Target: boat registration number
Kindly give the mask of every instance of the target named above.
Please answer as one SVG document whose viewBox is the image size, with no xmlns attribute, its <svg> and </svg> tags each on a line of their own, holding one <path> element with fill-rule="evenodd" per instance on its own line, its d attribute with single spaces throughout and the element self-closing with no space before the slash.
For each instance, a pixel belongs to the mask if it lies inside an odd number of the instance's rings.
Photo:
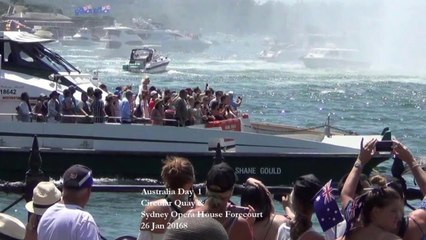
<svg viewBox="0 0 426 240">
<path fill-rule="evenodd" d="M 0 94 L 5 95 L 16 95 L 16 89 L 0 89 Z"/>
<path fill-rule="evenodd" d="M 235 170 L 235 172 L 237 175 L 242 174 L 259 174 L 257 173 L 264 175 L 277 175 L 282 173 L 280 172 L 282 172 L 280 167 L 263 167 L 259 168 L 253 167 L 236 167 Z"/>
</svg>

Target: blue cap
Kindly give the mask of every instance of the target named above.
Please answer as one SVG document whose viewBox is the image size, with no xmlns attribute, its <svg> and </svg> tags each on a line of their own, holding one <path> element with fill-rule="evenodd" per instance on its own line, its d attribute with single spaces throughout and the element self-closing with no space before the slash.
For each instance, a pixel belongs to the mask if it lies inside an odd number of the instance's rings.
<svg viewBox="0 0 426 240">
<path fill-rule="evenodd" d="M 88 188 L 92 187 L 93 183 L 92 170 L 89 168 L 83 165 L 77 165 L 79 164 L 71 166 L 69 169 L 68 168 L 65 172 L 63 176 L 63 184 L 64 188 L 79 189 Z"/>
</svg>

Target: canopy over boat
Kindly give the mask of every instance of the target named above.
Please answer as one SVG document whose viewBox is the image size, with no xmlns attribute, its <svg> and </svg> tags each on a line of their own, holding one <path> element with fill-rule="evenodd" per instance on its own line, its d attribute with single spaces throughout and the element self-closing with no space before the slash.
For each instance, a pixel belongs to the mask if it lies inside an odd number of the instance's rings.
<svg viewBox="0 0 426 240">
<path fill-rule="evenodd" d="M 46 43 L 56 41 L 53 39 L 42 38 L 36 35 L 25 32 L 11 31 L 3 31 L 5 32 L 0 32 L 0 38 L 9 40 L 20 43 Z"/>
</svg>

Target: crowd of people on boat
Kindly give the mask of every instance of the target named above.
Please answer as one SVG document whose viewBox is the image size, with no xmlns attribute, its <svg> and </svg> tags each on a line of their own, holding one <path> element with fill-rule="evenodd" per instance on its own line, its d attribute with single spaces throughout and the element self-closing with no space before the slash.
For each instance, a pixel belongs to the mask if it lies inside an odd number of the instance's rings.
<svg viewBox="0 0 426 240">
<path fill-rule="evenodd" d="M 376 175 L 369 178 L 362 174 L 363 168 L 376 153 L 377 140 L 373 139 L 365 144 L 361 141 L 360 153 L 349 173 L 341 179 L 339 188 L 341 204 L 341 210 L 333 212 L 334 216 L 341 216 L 344 220 L 338 221 L 334 218 L 322 218 L 317 211 L 318 201 L 330 202 L 335 201 L 331 190 L 312 174 L 303 175 L 296 179 L 290 194 L 281 197 L 284 213 L 279 213 L 274 209 L 273 198 L 267 187 L 259 180 L 250 177 L 243 185 L 236 184 L 237 180 L 234 169 L 224 162 L 213 165 L 207 175 L 205 184 L 206 192 L 203 202 L 194 189 L 195 177 L 195 168 L 188 159 L 181 157 L 167 157 L 160 172 L 164 183 L 166 195 L 160 199 L 148 201 L 142 212 L 138 237 L 123 237 L 118 239 L 158 240 L 162 239 L 185 240 L 189 239 L 222 240 L 226 239 L 235 240 L 261 239 L 266 240 L 306 240 L 337 239 L 342 240 L 387 239 L 421 240 L 426 238 L 426 198 L 404 218 L 404 204 L 408 193 L 404 180 L 398 177 L 390 180 L 385 175 Z M 0 239 L 35 239 L 46 240 L 69 239 L 103 239 L 92 215 L 84 209 L 90 198 L 93 181 L 92 172 L 88 167 L 81 165 L 73 165 L 64 172 L 62 194 L 52 182 L 41 182 L 34 188 L 32 200 L 25 205 L 30 215 L 26 225 L 10 215 L 0 213 Z M 393 141 L 392 150 L 395 158 L 410 169 L 422 195 L 426 194 L 426 174 L 407 147 L 397 141 Z M 235 190 L 242 195 L 239 205 L 230 201 Z M 313 218 L 315 214 L 324 232 L 313 228 Z M 328 221 L 337 222 L 324 230 L 323 223 Z M 334 211 L 327 207 L 326 212 Z"/>
<path fill-rule="evenodd" d="M 134 92 L 131 86 L 118 86 L 113 92 L 109 92 L 105 84 L 101 84 L 98 89 L 89 88 L 81 92 L 81 99 L 77 99 L 74 95 L 77 90 L 75 86 L 71 86 L 64 90 L 62 96 L 56 91 L 51 92 L 49 96 L 41 94 L 32 108 L 28 92 L 21 93 L 21 103 L 16 107 L 18 120 L 25 122 L 34 121 L 40 122 L 67 123 L 101 123 L 105 122 L 126 124 L 131 123 L 151 123 L 155 125 L 170 125 L 183 126 L 206 123 L 210 121 L 230 119 L 238 117 L 238 108 L 242 102 L 242 97 L 234 99 L 232 90 L 226 93 L 209 88 L 207 83 L 203 92 L 199 87 L 182 89 L 178 92 L 167 89 L 163 90 L 150 85 L 150 78 L 145 76 L 140 92 Z M 103 97 L 106 92 L 107 96 Z"/>
</svg>

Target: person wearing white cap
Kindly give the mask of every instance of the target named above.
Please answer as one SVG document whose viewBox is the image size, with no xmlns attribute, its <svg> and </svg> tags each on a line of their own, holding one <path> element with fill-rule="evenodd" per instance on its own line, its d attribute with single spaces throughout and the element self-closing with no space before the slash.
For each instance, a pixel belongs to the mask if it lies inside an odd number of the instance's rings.
<svg viewBox="0 0 426 240">
<path fill-rule="evenodd" d="M 18 219 L 9 215 L 2 213 L 0 213 L 0 239 L 11 240 L 23 240 L 25 236 L 25 225 Z"/>
<path fill-rule="evenodd" d="M 25 207 L 29 213 L 31 213 L 26 229 L 25 236 L 25 240 L 37 240 L 37 229 L 39 221 L 41 217 L 48 208 L 61 200 L 61 193 L 54 184 L 53 182 L 42 181 L 34 188 L 32 201 L 28 202 Z"/>
</svg>

